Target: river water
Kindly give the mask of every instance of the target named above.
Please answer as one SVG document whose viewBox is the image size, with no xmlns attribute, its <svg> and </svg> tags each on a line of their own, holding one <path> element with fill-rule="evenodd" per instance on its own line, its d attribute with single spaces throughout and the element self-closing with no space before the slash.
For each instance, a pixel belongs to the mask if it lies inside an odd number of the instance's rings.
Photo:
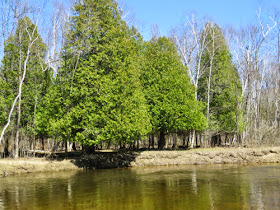
<svg viewBox="0 0 280 210">
<path fill-rule="evenodd" d="M 0 209 L 103 209 L 177 209 L 280 209 L 280 164 L 270 164 L 268 165 L 238 165 L 188 166 L 154 167 L 120 169 L 100 170 L 72 172 L 47 173 L 31 174 L 6 177 L 0 178 Z"/>
</svg>

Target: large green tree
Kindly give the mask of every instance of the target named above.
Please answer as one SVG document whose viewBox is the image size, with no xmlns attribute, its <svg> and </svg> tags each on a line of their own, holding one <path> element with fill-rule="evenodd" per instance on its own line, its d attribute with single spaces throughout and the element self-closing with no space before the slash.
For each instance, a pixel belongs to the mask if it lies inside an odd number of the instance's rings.
<svg viewBox="0 0 280 210">
<path fill-rule="evenodd" d="M 174 43 L 166 37 L 161 37 L 159 38 L 154 38 L 149 42 L 146 43 L 144 50 L 144 57 L 142 65 L 142 74 L 141 79 L 146 99 L 149 106 L 149 110 L 153 131 L 155 133 L 159 133 L 159 139 L 158 148 L 163 149 L 165 145 L 165 134 L 174 132 L 183 131 L 202 130 L 205 124 L 205 118 L 202 112 L 202 105 L 195 98 L 195 90 L 188 77 L 186 74 L 185 68 L 182 64 Z"/>
<path fill-rule="evenodd" d="M 232 58 L 221 30 L 217 24 L 211 25 L 208 23 L 206 27 L 208 28 L 207 33 L 207 47 L 203 53 L 202 58 L 202 63 L 205 68 L 205 70 L 199 81 L 198 98 L 208 104 L 205 113 L 207 117 L 208 125 L 207 129 L 214 132 L 232 132 L 239 131 L 239 127 L 240 116 L 239 105 L 241 98 L 241 85 L 237 70 L 232 62 Z"/>
<path fill-rule="evenodd" d="M 141 38 L 135 29 L 130 29 L 121 18 L 121 11 L 118 9 L 117 4 L 114 0 L 83 0 L 76 3 L 70 25 L 62 55 L 63 62 L 56 79 L 56 91 L 59 99 L 61 116 L 53 122 L 53 126 L 57 131 L 60 136 L 71 141 L 79 141 L 87 145 L 95 145 L 103 142 L 112 143 L 118 143 L 122 144 L 140 139 L 150 131 L 150 124 L 148 112 L 139 77 L 140 71 L 138 59 L 141 47 Z"/>
</svg>

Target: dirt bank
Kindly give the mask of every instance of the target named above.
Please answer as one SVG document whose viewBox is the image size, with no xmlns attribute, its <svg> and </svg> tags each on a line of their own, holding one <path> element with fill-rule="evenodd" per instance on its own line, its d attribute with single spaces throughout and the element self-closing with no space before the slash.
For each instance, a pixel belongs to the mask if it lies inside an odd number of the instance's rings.
<svg viewBox="0 0 280 210">
<path fill-rule="evenodd" d="M 37 172 L 62 171 L 71 170 L 91 169 L 110 168 L 131 167 L 152 166 L 175 165 L 187 165 L 210 164 L 222 164 L 245 163 L 280 163 L 280 147 L 272 147 L 270 148 L 222 148 L 200 149 L 196 149 L 184 151 L 157 151 L 119 152 L 107 151 L 97 152 L 89 155 L 87 154 L 79 154 L 77 156 L 62 160 L 63 159 L 57 159 L 50 160 L 43 158 L 29 158 L 16 160 L 12 159 L 0 159 L 0 176 L 6 176 L 14 174 Z"/>
<path fill-rule="evenodd" d="M 185 165 L 208 164 L 222 164 L 245 163 L 280 163 L 280 147 L 274 147 L 272 148 L 221 148 L 201 149 L 197 149 L 186 151 L 155 151 L 151 152 L 147 151 L 140 153 L 131 164 L 131 166 L 144 166 L 167 165 Z"/>
<path fill-rule="evenodd" d="M 79 165 L 85 168 L 91 169 L 96 168 L 113 168 L 124 167 L 151 166 L 174 165 L 186 165 L 209 164 L 222 164 L 245 163 L 280 163 L 280 147 L 272 147 L 270 148 L 222 148 L 200 149 L 196 149 L 184 151 L 151 151 L 129 152 L 104 152 L 87 155 L 82 156 L 79 160 Z"/>
<path fill-rule="evenodd" d="M 77 166 L 76 166 L 72 160 L 64 160 L 60 161 L 56 160 L 48 160 L 44 158 L 24 158 L 22 159 L 17 159 L 19 160 L 11 159 L 0 159 L 0 177 L 3 176 L 7 176 L 17 174 L 27 173 L 42 172 L 49 172 L 62 171 L 77 170 L 82 169 Z"/>
</svg>

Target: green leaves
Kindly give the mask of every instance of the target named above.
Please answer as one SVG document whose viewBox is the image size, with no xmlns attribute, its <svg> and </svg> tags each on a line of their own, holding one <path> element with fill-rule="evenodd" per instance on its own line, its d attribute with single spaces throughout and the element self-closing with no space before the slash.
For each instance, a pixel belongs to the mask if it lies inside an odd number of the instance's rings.
<svg viewBox="0 0 280 210">
<path fill-rule="evenodd" d="M 208 129 L 213 131 L 230 132 L 238 131 L 237 125 L 240 118 L 240 114 L 238 108 L 241 98 L 241 87 L 238 74 L 236 69 L 232 63 L 231 55 L 224 39 L 221 29 L 215 24 L 214 26 L 206 25 L 211 28 L 208 31 L 208 46 L 202 57 L 202 63 L 206 70 L 199 80 L 198 98 L 207 103 L 209 92 L 209 96 L 210 104 L 209 102 L 210 118 Z M 210 89 L 208 93 L 209 78 L 210 77 Z M 213 60 L 211 67 L 211 55 Z M 212 49 L 214 44 L 214 50 Z"/>
<path fill-rule="evenodd" d="M 160 130 L 164 130 L 164 132 L 173 132 L 186 130 L 201 129 L 205 123 L 205 119 L 202 113 L 202 105 L 195 99 L 194 88 L 185 74 L 185 68 L 182 64 L 178 55 L 174 44 L 165 37 L 161 38 L 155 39 L 145 45 L 144 54 L 144 64 L 142 64 L 142 71 L 141 79 L 144 89 L 145 96 L 148 104 L 153 128 L 153 132 L 159 132 Z"/>
<path fill-rule="evenodd" d="M 43 42 L 35 26 L 28 17 L 23 17 L 19 22 L 15 33 L 6 40 L 5 47 L 5 51 L 0 72 L 0 98 L 3 97 L 0 103 L 1 116 L 0 123 L 2 124 L 7 122 L 7 115 L 12 105 L 12 102 L 18 93 L 19 84 L 22 77 L 24 66 L 24 62 L 27 61 L 27 70 L 25 79 L 23 84 L 21 98 L 21 121 L 20 123 L 26 136 L 32 136 L 37 135 L 37 108 L 42 104 L 42 99 L 46 93 L 51 81 L 51 72 L 43 62 L 46 51 L 46 46 Z M 27 60 L 27 53 L 28 47 L 30 52 Z M 35 41 L 30 48 L 29 46 L 32 41 Z"/>
<path fill-rule="evenodd" d="M 75 8 L 75 15 L 72 19 L 71 25 L 71 29 L 68 34 L 63 56 L 64 62 L 58 76 L 57 85 L 63 87 L 61 95 L 63 98 L 63 118 L 57 120 L 58 125 L 57 128 L 64 137 L 71 140 L 76 140 L 89 145 L 98 144 L 104 142 L 125 143 L 140 139 L 150 131 L 150 123 L 146 103 L 139 78 L 140 72 L 138 60 L 140 51 L 139 38 L 134 39 L 132 34 L 136 33 L 135 29 L 131 30 L 121 19 L 120 12 L 117 8 L 115 1 L 102 0 L 97 2 L 89 1 L 78 2 Z M 68 133 L 63 131 L 68 129 Z"/>
</svg>

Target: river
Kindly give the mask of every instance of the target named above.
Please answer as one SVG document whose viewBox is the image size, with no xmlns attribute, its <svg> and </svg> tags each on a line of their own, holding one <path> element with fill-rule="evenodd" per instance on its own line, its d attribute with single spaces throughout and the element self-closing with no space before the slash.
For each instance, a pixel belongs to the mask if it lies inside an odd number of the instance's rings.
<svg viewBox="0 0 280 210">
<path fill-rule="evenodd" d="M 103 209 L 187 209 L 280 209 L 280 164 L 270 164 L 268 165 L 245 165 L 179 166 L 134 168 L 102 170 L 50 173 L 28 174 L 0 178 L 0 209 Z"/>
</svg>

